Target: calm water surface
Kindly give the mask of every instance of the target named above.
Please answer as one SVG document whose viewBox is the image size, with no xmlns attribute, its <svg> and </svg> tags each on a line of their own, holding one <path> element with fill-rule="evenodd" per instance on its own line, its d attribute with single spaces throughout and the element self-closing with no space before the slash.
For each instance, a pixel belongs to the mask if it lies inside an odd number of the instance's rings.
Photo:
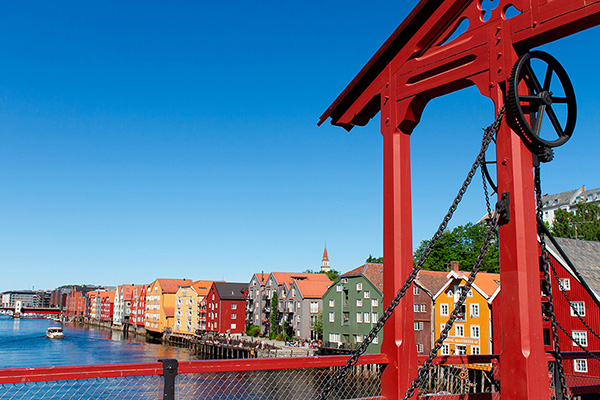
<svg viewBox="0 0 600 400">
<path fill-rule="evenodd" d="M 0 368 L 9 368 L 47 366 L 122 363 L 154 362 L 162 358 L 174 358 L 181 361 L 197 359 L 187 349 L 146 342 L 144 337 L 129 334 L 127 338 L 121 332 L 81 325 L 67 324 L 61 324 L 50 320 L 24 318 L 15 320 L 8 316 L 0 315 Z M 50 326 L 62 326 L 66 336 L 62 339 L 48 339 L 45 335 L 46 329 Z"/>
</svg>

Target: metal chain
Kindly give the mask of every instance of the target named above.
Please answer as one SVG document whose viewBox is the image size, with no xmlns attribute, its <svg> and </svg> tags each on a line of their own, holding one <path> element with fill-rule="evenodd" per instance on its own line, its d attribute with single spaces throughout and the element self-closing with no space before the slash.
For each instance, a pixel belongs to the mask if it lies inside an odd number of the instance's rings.
<svg viewBox="0 0 600 400">
<path fill-rule="evenodd" d="M 331 378 L 319 396 L 319 400 L 326 400 L 330 392 L 336 388 L 349 371 L 352 366 L 356 365 L 360 356 L 365 353 L 368 347 L 376 337 L 392 314 L 394 310 L 399 304 L 401 300 L 416 278 L 418 273 L 438 242 L 452 217 L 467 189 L 477 169 L 481 165 L 486 150 L 492 138 L 497 132 L 503 118 L 505 111 L 505 105 L 503 105 L 499 111 L 494 122 L 484 130 L 484 135 L 479 153 L 459 191 L 448 211 L 423 253 L 406 280 L 382 315 L 358 348 L 354 352 L 343 367 L 339 369 L 336 375 Z"/>
<path fill-rule="evenodd" d="M 445 326 L 430 352 L 422 367 L 418 372 L 417 378 L 413 380 L 410 388 L 405 392 L 405 396 L 402 400 L 410 399 L 413 396 L 415 391 L 420 385 L 423 380 L 428 373 L 433 361 L 437 356 L 439 351 L 453 326 L 454 322 L 459 318 L 460 311 L 466 300 L 468 293 L 470 290 L 482 263 L 487 250 L 493 239 L 496 236 L 499 218 L 496 215 L 491 222 L 485 239 L 480 250 L 478 257 L 472 269 L 467 281 L 457 302 Z"/>
<path fill-rule="evenodd" d="M 543 270 L 545 282 L 547 290 L 548 306 L 548 312 L 551 324 L 551 328 L 553 340 L 553 345 L 561 387 L 562 399 L 570 399 L 567 389 L 562 358 L 557 329 L 558 324 L 554 310 L 551 279 L 549 269 L 550 269 L 551 261 L 547 248 L 545 238 L 540 229 L 538 229 L 540 240 L 542 255 Z M 535 186 L 537 209 L 537 216 L 540 220 L 542 215 L 541 185 L 540 168 L 538 164 L 535 167 Z"/>
<path fill-rule="evenodd" d="M 557 321 L 557 325 L 561 331 L 581 349 L 587 354 L 598 361 L 600 361 L 600 357 L 599 357 L 580 344 L 579 341 L 574 339 L 571 334 L 569 334 L 567 330 Z"/>
</svg>

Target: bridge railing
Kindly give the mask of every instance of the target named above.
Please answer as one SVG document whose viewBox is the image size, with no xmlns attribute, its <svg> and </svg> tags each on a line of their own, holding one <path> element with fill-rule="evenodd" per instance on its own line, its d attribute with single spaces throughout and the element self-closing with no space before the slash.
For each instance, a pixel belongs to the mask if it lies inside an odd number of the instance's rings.
<svg viewBox="0 0 600 400">
<path fill-rule="evenodd" d="M 0 399 L 136 399 L 169 400 L 208 399 L 316 399 L 332 377 L 347 360 L 347 356 L 322 356 L 320 357 L 187 361 L 164 360 L 155 363 L 71 366 L 8 369 L 0 370 Z M 497 355 L 480 355 L 476 356 L 441 356 L 436 359 L 433 367 L 422 382 L 419 392 L 419 399 L 465 400 L 499 399 L 501 379 Z M 388 363 L 385 355 L 363 355 L 335 391 L 331 392 L 330 399 L 381 399 L 381 375 Z M 563 353 L 567 385 L 572 394 L 600 393 L 600 373 L 596 373 L 600 363 L 583 352 Z M 589 373 L 576 372 L 570 367 L 577 363 L 580 367 L 583 362 L 575 360 L 586 360 Z M 553 386 L 554 358 L 549 354 L 549 385 Z"/>
</svg>

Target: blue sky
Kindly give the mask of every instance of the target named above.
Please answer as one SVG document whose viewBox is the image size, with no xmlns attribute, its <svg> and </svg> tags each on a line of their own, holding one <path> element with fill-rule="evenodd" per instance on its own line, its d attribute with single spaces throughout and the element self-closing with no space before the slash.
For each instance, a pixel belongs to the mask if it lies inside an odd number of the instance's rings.
<svg viewBox="0 0 600 400">
<path fill-rule="evenodd" d="M 3 273 L 0 290 L 55 287 L 62 284 L 85 283 L 110 285 L 149 282 L 158 277 L 249 281 L 252 273 L 263 271 L 299 271 L 319 268 L 324 243 L 328 248 L 332 267 L 344 272 L 361 264 L 369 254 L 382 255 L 382 142 L 377 117 L 370 125 L 347 132 L 328 123 L 317 128 L 318 118 L 400 23 L 417 1 L 359 2 L 151 2 L 13 2 L 0 5 L 0 252 Z M 491 103 L 472 88 L 431 102 L 412 138 L 414 246 L 434 233 L 479 149 L 481 130 L 495 118 Z M 600 125 L 598 85 L 593 73 L 600 60 L 595 48 L 600 31 L 596 28 L 542 48 L 557 57 L 571 76 L 578 97 L 579 117 L 574 137 L 556 152 L 555 161 L 543 167 L 543 192 L 555 193 L 581 186 L 599 187 L 598 133 Z M 476 221 L 484 212 L 480 179 L 476 179 L 452 225 Z"/>
</svg>

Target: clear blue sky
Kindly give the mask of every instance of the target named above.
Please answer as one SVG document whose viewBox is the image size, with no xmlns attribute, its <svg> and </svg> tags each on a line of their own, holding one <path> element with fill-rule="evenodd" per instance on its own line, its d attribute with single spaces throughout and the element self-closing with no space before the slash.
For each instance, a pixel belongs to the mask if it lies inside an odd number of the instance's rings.
<svg viewBox="0 0 600 400">
<path fill-rule="evenodd" d="M 317 128 L 318 118 L 417 3 L 416 1 L 226 2 L 6 2 L 0 6 L 0 258 L 2 274 L 0 289 L 52 288 L 64 284 L 98 284 L 147 283 L 158 277 L 249 281 L 253 272 L 318 269 L 326 242 L 332 267 L 344 272 L 361 264 L 369 254 L 382 255 L 382 141 L 376 121 L 349 133 L 328 123 Z M 470 166 L 480 145 L 481 130 L 495 118 L 491 102 L 470 89 L 430 102 L 413 137 L 414 246 L 434 232 Z M 600 86 L 594 74 L 600 62 L 596 49 L 600 34 L 597 28 L 543 48 L 559 59 L 572 77 L 578 98 L 579 118 L 575 136 L 556 153 L 556 161 L 543 168 L 543 191 L 558 192 L 581 186 L 600 187 L 599 169 Z M 478 177 L 452 226 L 478 220 L 485 211 Z"/>
</svg>

